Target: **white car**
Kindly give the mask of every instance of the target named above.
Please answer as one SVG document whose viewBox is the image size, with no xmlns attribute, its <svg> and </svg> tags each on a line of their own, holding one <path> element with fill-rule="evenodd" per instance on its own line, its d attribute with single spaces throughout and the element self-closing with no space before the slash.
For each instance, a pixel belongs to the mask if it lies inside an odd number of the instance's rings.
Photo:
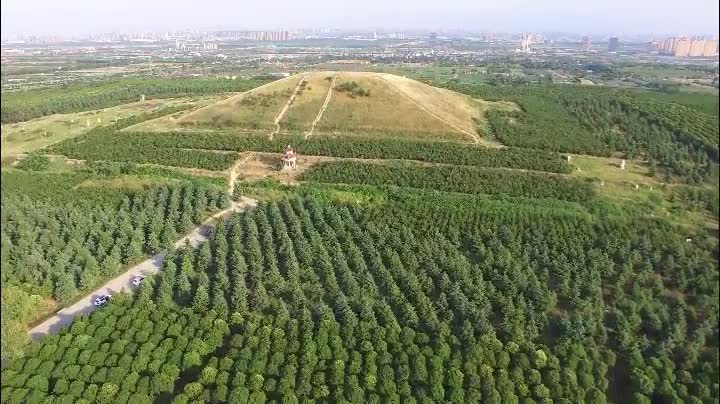
<svg viewBox="0 0 720 404">
<path fill-rule="evenodd" d="M 101 306 L 105 304 L 110 300 L 111 296 L 111 295 L 107 294 L 109 295 L 103 295 L 99 296 L 94 300 L 93 304 L 96 306 Z"/>
<path fill-rule="evenodd" d="M 138 274 L 131 281 L 133 285 L 138 286 L 142 283 L 145 278 L 145 276 L 144 275 L 140 275 Z"/>
</svg>

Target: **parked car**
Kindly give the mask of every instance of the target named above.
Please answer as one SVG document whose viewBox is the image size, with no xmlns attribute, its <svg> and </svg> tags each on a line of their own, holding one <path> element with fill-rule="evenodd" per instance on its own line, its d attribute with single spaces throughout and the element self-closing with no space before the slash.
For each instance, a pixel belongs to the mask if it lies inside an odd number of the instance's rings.
<svg viewBox="0 0 720 404">
<path fill-rule="evenodd" d="M 144 275 L 140 275 L 138 274 L 131 281 L 133 285 L 138 286 L 142 283 L 145 278 L 145 276 Z"/>
<path fill-rule="evenodd" d="M 99 296 L 94 300 L 93 304 L 96 306 L 101 306 L 105 304 L 110 300 L 111 296 L 111 295 L 107 294 L 109 295 L 103 295 Z"/>
</svg>

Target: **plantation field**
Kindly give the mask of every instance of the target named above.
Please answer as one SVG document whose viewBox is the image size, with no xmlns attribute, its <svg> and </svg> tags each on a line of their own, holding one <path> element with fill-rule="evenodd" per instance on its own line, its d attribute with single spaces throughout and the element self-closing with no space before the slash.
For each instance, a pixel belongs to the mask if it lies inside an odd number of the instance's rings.
<svg viewBox="0 0 720 404">
<path fill-rule="evenodd" d="M 181 78 L 163 79 L 130 77 L 86 84 L 72 84 L 41 89 L 34 89 L 22 91 L 3 92 L 2 97 L 1 119 L 3 124 L 19 122 L 48 115 L 70 113 L 107 108 L 139 100 L 143 96 L 147 99 L 198 96 L 246 91 L 265 83 L 261 80 L 246 80 L 242 79 L 232 80 L 221 78 Z"/>
<path fill-rule="evenodd" d="M 266 135 L 242 135 L 223 133 L 168 132 L 154 133 L 107 131 L 100 134 L 91 134 L 66 141 L 51 147 L 47 151 L 85 160 L 131 161 L 138 163 L 153 163 L 218 170 L 225 169 L 234 157 L 227 151 L 246 152 L 280 152 L 287 144 L 291 144 L 303 155 L 317 155 L 346 158 L 419 160 L 428 162 L 491 167 L 503 167 L 562 173 L 569 172 L 570 168 L 558 153 L 512 148 L 494 149 L 460 144 L 353 137 L 312 136 L 307 138 L 301 135 L 276 135 L 272 141 Z"/>
<path fill-rule="evenodd" d="M 445 83 L 447 88 L 487 100 L 513 101 L 521 107 L 520 111 L 490 111 L 487 115 L 488 125 L 493 136 L 499 141 L 507 145 L 605 157 L 616 155 L 654 161 L 666 176 L 683 178 L 692 184 L 714 179 L 719 157 L 720 117 L 717 107 L 717 97 L 705 95 L 665 95 L 642 91 L 628 91 L 596 86 L 486 86 L 452 83 Z"/>
<path fill-rule="evenodd" d="M 227 203 L 224 189 L 192 177 L 176 178 L 160 176 L 156 173 L 117 174 L 101 173 L 98 167 L 80 167 L 75 169 L 41 172 L 2 169 L 2 179 L 3 301 L 3 358 L 16 353 L 26 340 L 24 327 L 51 309 L 70 302 L 121 271 L 123 267 L 174 242 L 178 234 L 182 234 L 212 211 Z M 6 299 L 26 300 L 6 308 Z M 10 288 L 9 296 L 5 295 L 6 288 Z"/>
<path fill-rule="evenodd" d="M 588 202 L 593 196 L 591 188 L 587 183 L 561 176 L 515 171 L 439 165 L 435 166 L 411 164 L 391 163 L 384 164 L 354 161 L 338 161 L 321 163 L 304 172 L 300 179 L 307 181 L 350 184 L 387 185 L 415 188 L 434 189 L 443 191 L 476 194 L 495 194 L 536 198 L 551 198 L 576 202 Z"/>
<path fill-rule="evenodd" d="M 199 106 L 218 101 L 218 96 L 207 96 L 205 97 L 192 97 L 169 99 L 155 99 L 132 103 L 104 109 L 76 113 L 51 115 L 22 122 L 2 125 L 2 157 L 18 154 L 32 152 L 87 132 L 92 129 L 112 123 L 116 118 L 120 119 L 152 112 L 161 108 L 181 106 Z"/>
<path fill-rule="evenodd" d="M 11 361 L 3 372 L 2 393 L 12 401 L 41 401 L 50 396 L 62 401 L 91 400 L 140 403 L 171 399 L 238 402 L 290 401 L 307 399 L 358 402 L 492 402 L 542 400 L 581 402 L 596 398 L 615 401 L 628 394 L 639 400 L 654 395 L 682 400 L 714 400 L 718 392 L 710 387 L 717 364 L 710 358 L 698 354 L 679 364 L 673 361 L 671 354 L 717 348 L 711 337 L 676 345 L 672 341 L 691 335 L 710 335 L 711 329 L 694 314 L 698 311 L 717 317 L 711 301 L 681 302 L 674 292 L 711 294 L 717 275 L 712 257 L 704 250 L 702 237 L 692 244 L 668 224 L 642 220 L 595 222 L 590 218 L 555 210 L 553 216 L 514 213 L 512 200 L 504 201 L 502 209 L 488 210 L 457 197 L 411 198 L 398 194 L 381 206 L 323 202 L 313 198 L 280 200 L 236 216 L 215 230 L 209 243 L 174 253 L 154 282 L 145 283 L 136 297 L 119 296 L 105 308 L 31 348 L 28 358 Z M 628 283 L 635 284 L 633 294 L 622 293 Z M 655 383 L 670 387 L 655 393 Z M 623 320 L 636 314 L 635 324 Z M 671 345 L 669 354 L 658 348 Z"/>
<path fill-rule="evenodd" d="M 390 74 L 342 71 L 302 73 L 205 105 L 178 102 L 93 127 L 3 162 L 1 190 L 2 373 L 0 383 L 1 403 L 285 403 L 715 403 L 720 399 L 718 230 L 718 157 L 711 98 L 613 90 L 599 86 L 505 86 L 445 83 L 446 90 Z M 109 303 L 30 344 L 26 328 L 50 311 L 101 292 L 96 286 L 150 255 L 167 251 L 161 271 L 126 293 L 115 293 Z M 258 205 L 202 228 L 207 241 L 177 248 L 173 241 L 214 213 L 248 196 L 259 200 Z M 288 143 L 298 152 L 298 168 L 281 170 L 279 157 Z M 435 66 L 432 74 L 449 79 L 457 74 L 455 66 Z"/>
</svg>

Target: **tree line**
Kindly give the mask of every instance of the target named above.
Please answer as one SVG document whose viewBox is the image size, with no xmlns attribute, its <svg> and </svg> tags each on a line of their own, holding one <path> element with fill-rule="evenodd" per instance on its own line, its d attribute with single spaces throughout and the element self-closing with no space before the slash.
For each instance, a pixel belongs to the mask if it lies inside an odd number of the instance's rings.
<svg viewBox="0 0 720 404">
<path fill-rule="evenodd" d="M 333 162 L 324 162 L 311 167 L 300 176 L 300 180 L 329 183 L 363 184 L 381 186 L 387 185 L 473 194 L 494 194 L 518 197 L 543 198 L 551 198 L 574 202 L 589 202 L 593 197 L 592 187 L 587 182 L 558 175 L 529 172 L 522 172 L 500 169 L 442 165 L 424 165 L 408 163 L 390 163 L 380 164 L 369 162 L 347 161 L 337 161 Z"/>
<path fill-rule="evenodd" d="M 146 99 L 157 98 L 166 98 L 246 91 L 266 83 L 268 80 L 252 79 L 240 79 L 230 80 L 222 78 L 174 78 L 170 79 L 156 78 L 122 78 L 98 83 L 84 84 L 72 84 L 49 88 L 3 93 L 0 117 L 3 124 L 19 122 L 53 114 L 79 112 L 110 107 L 130 102 L 139 101 L 143 94 Z"/>
<path fill-rule="evenodd" d="M 276 153 L 281 152 L 287 144 L 291 144 L 300 154 L 369 159 L 398 159 L 484 167 L 505 167 L 559 173 L 568 173 L 572 170 L 560 154 L 547 151 L 515 148 L 491 149 L 462 144 L 389 139 L 315 137 L 306 140 L 303 135 L 276 135 L 272 141 L 265 135 L 227 133 L 179 132 L 172 133 L 118 132 L 115 127 L 94 131 L 49 147 L 49 151 L 80 159 L 94 160 L 129 161 L 140 163 L 153 163 L 218 170 L 229 167 L 232 155 L 213 153 L 206 150 L 271 152 Z"/>
</svg>

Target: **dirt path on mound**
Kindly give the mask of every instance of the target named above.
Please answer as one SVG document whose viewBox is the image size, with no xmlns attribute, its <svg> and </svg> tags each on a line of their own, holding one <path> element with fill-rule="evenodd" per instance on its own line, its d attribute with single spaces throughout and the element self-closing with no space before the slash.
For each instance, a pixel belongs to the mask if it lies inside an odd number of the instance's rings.
<svg viewBox="0 0 720 404">
<path fill-rule="evenodd" d="M 276 126 L 275 130 L 269 135 L 269 139 L 273 140 L 275 134 L 279 133 L 280 129 L 280 123 L 287 111 L 294 101 L 303 83 L 305 83 L 307 78 L 310 74 L 305 74 L 300 80 L 286 103 L 283 108 L 280 112 L 275 118 L 274 123 Z"/>
<path fill-rule="evenodd" d="M 336 84 L 339 73 L 336 73 L 333 77 L 333 79 L 327 93 L 325 100 L 318 113 L 318 114 L 312 124 L 310 131 L 305 135 L 305 139 L 306 139 L 313 134 L 316 125 L 322 117 L 332 97 L 333 91 Z"/>
<path fill-rule="evenodd" d="M 390 81 L 380 75 L 376 76 L 386 83 L 394 90 L 409 100 L 414 104 L 435 118 L 457 130 L 471 137 L 475 144 L 481 144 L 480 139 L 477 135 L 458 126 L 438 115 L 434 112 L 408 95 L 407 93 L 402 91 L 394 84 Z"/>
</svg>

